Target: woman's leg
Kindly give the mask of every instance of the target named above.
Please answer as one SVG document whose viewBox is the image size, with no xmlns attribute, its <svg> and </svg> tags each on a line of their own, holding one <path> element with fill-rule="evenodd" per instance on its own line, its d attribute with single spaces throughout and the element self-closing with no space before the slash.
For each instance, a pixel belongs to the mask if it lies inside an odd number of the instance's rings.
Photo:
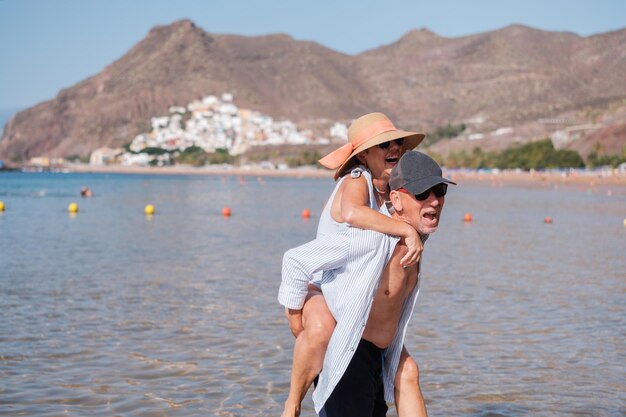
<svg viewBox="0 0 626 417">
<path fill-rule="evenodd" d="M 282 417 L 300 416 L 300 405 L 310 386 L 321 370 L 327 346 L 336 323 L 327 305 L 321 292 L 310 288 L 307 298 L 303 307 L 302 318 L 304 330 L 297 336 L 294 346 L 290 391 L 285 406 Z"/>
<path fill-rule="evenodd" d="M 419 384 L 419 370 L 417 364 L 407 351 L 405 347 L 403 347 L 398 368 L 395 379 L 395 393 L 397 412 L 399 417 L 427 417 L 427 412 Z"/>
</svg>

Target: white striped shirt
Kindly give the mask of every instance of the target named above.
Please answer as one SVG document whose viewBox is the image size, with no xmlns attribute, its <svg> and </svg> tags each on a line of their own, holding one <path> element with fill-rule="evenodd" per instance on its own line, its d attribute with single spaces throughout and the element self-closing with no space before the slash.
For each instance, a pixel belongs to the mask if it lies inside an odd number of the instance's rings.
<svg viewBox="0 0 626 417">
<path fill-rule="evenodd" d="M 315 272 L 324 271 L 321 280 L 321 288 L 330 310 L 338 323 L 329 342 L 318 384 L 313 396 L 316 412 L 319 412 L 344 373 L 360 340 L 368 318 L 376 290 L 383 270 L 390 258 L 399 238 L 368 230 L 349 227 L 338 227 L 334 232 L 320 235 L 315 240 L 286 252 L 283 260 L 282 279 L 278 300 L 283 306 L 293 309 L 302 309 L 307 292 L 307 287 Z M 419 279 L 418 283 L 404 303 L 396 334 L 391 344 L 385 351 L 383 377 L 385 389 L 385 401 L 394 402 L 394 381 L 399 362 L 408 323 L 411 317 L 419 291 Z M 332 204 L 332 198 L 327 204 Z"/>
</svg>

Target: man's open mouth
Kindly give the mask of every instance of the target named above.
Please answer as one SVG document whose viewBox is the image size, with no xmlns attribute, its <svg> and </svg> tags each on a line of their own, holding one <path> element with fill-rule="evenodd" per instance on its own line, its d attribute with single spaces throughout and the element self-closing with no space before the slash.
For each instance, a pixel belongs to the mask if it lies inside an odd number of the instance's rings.
<svg viewBox="0 0 626 417">
<path fill-rule="evenodd" d="M 432 222 L 434 222 L 438 220 L 438 217 L 436 213 L 434 212 L 430 212 L 428 213 L 424 213 L 423 217 L 424 217 L 428 220 Z"/>
</svg>

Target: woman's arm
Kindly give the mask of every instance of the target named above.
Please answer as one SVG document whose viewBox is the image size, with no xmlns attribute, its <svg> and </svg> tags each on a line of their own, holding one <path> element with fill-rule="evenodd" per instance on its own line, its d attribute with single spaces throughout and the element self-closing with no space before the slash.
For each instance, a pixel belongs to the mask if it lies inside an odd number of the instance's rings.
<svg viewBox="0 0 626 417">
<path fill-rule="evenodd" d="M 403 237 L 408 248 L 408 253 L 401 259 L 401 266 L 407 266 L 412 265 L 418 262 L 423 248 L 422 242 L 416 230 L 406 222 L 394 219 L 383 214 L 371 208 L 369 202 L 369 190 L 366 177 L 361 176 L 358 178 L 353 178 L 349 177 L 344 180 L 340 203 L 340 213 L 343 220 L 354 227 L 371 230 L 390 235 Z"/>
</svg>

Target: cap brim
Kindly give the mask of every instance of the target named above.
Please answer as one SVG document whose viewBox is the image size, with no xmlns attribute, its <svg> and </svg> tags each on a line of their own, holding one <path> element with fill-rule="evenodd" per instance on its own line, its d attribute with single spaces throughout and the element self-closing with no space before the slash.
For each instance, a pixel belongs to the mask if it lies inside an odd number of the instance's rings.
<svg viewBox="0 0 626 417">
<path fill-rule="evenodd" d="M 344 164 L 341 165 L 337 170 L 335 174 L 335 180 L 342 176 L 350 169 L 358 164 L 358 161 L 355 157 L 358 153 L 377 145 L 397 139 L 404 138 L 405 140 L 403 147 L 404 147 L 405 151 L 409 151 L 415 148 L 421 143 L 425 136 L 423 133 L 411 132 L 400 130 L 395 130 L 386 132 L 376 136 L 360 146 L 353 151 Z"/>
<path fill-rule="evenodd" d="M 437 176 L 433 176 L 424 178 L 404 184 L 402 188 L 414 194 L 420 194 L 426 191 L 436 185 L 444 183 L 449 184 L 456 185 L 456 183 L 447 179 L 443 177 Z"/>
</svg>

